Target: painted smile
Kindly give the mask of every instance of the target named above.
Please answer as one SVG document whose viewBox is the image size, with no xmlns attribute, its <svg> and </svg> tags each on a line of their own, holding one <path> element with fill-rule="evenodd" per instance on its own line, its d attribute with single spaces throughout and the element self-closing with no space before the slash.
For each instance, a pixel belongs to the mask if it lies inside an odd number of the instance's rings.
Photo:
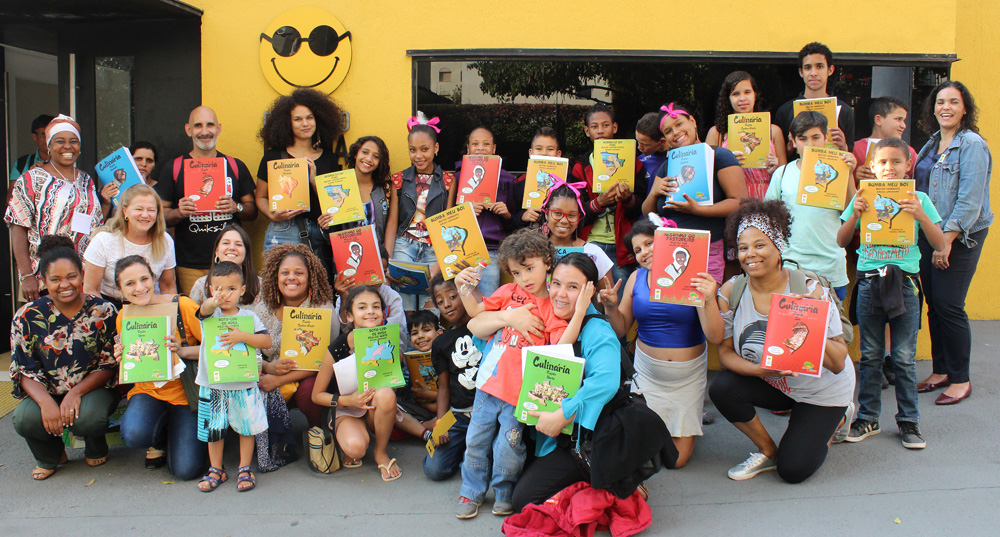
<svg viewBox="0 0 1000 537">
<path fill-rule="evenodd" d="M 299 88 L 313 88 L 322 84 L 330 78 L 339 64 L 339 56 L 336 56 L 334 65 L 330 72 L 321 80 L 315 84 L 307 85 L 300 85 L 291 82 L 282 76 L 276 65 L 275 58 L 271 58 L 272 67 L 279 78 L 288 85 Z"/>
</svg>

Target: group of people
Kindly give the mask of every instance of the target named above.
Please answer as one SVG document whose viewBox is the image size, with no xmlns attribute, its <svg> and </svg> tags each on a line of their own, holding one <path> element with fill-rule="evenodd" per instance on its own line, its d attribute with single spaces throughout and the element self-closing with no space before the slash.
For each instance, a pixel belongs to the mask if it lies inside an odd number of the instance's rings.
<svg viewBox="0 0 1000 537">
<path fill-rule="evenodd" d="M 419 114 L 407 122 L 410 166 L 392 175 L 387 145 L 377 136 L 363 136 L 350 146 L 347 166 L 355 171 L 365 207 L 364 221 L 331 227 L 312 187 L 310 210 L 269 210 L 266 162 L 284 158 L 308 158 L 311 178 L 339 169 L 331 145 L 342 130 L 340 108 L 321 93 L 303 89 L 276 100 L 258 133 L 265 150 L 255 181 L 245 163 L 216 149 L 222 126 L 211 108 L 196 107 L 185 126 L 193 149 L 171 161 L 157 162 L 155 148 L 139 143 L 132 150 L 147 183 L 129 188 L 112 208 L 113 185 L 98 190 L 90 176 L 76 167 L 81 141 L 79 125 L 62 114 L 38 127 L 39 153 L 18 164 L 5 220 L 9 225 L 24 305 L 13 318 L 11 377 L 19 404 L 13 422 L 37 461 L 31 477 L 46 480 L 66 459 L 63 429 L 85 439 L 87 465 L 106 463 L 108 415 L 128 396 L 120 433 L 127 446 L 146 450 L 146 467 L 164 467 L 208 493 L 227 481 L 222 444 L 230 427 L 239 435 L 238 491 L 255 488 L 254 450 L 260 471 L 274 470 L 298 457 L 289 410 L 299 408 L 310 425 L 310 463 L 320 468 L 334 438 L 345 468 L 361 467 L 370 447 L 383 481 L 397 480 L 403 472 L 386 448 L 395 429 L 438 444 L 422 468 L 436 482 L 462 473 L 457 517 L 475 517 L 491 485 L 495 491 L 493 514 L 510 515 L 582 479 L 565 425 L 591 430 L 620 385 L 622 346 L 634 357 L 635 386 L 668 428 L 681 469 L 691 458 L 703 425 L 704 396 L 755 445 L 752 455 L 727 473 L 737 481 L 774 469 L 787 482 L 802 482 L 818 470 L 834 441 L 858 442 L 880 431 L 881 391 L 886 376 L 895 381 L 898 428 L 905 448 L 923 448 L 916 394 L 944 388 L 936 404 L 954 404 L 970 396 L 971 331 L 963 305 L 993 216 L 989 207 L 990 153 L 976 126 L 977 109 L 969 89 L 952 80 L 935 87 L 923 108 L 923 126 L 932 137 L 918 153 L 901 140 L 909 110 L 891 96 L 874 100 L 870 112 L 875 156 L 866 164 L 868 139 L 855 141 L 853 108 L 841 101 L 837 126 L 815 111 L 794 115 L 791 101 L 776 110 L 765 168 L 742 168 L 747 155 L 728 150 L 727 115 L 760 111 L 758 82 L 747 72 L 727 75 L 720 92 L 715 122 L 704 140 L 714 147 L 713 205 L 677 197 L 678 179 L 667 175 L 667 152 L 702 142 L 694 113 L 675 101 L 643 116 L 634 127 L 638 153 L 633 190 L 622 184 L 593 195 L 593 154 L 571 164 L 567 177 L 557 179 L 541 209 L 521 209 L 525 179 L 502 170 L 494 203 L 473 205 L 491 260 L 446 280 L 437 268 L 425 220 L 455 204 L 459 169 L 447 171 L 436 161 L 438 125 Z M 855 229 L 874 199 L 849 180 L 847 209 L 842 212 L 797 204 L 803 151 L 810 147 L 838 147 L 854 179 L 915 179 L 913 197 L 899 202 L 919 228 L 918 245 L 897 248 L 859 243 Z M 822 377 L 807 377 L 760 366 L 772 293 L 803 295 L 831 301 Z M 188 366 L 176 380 L 117 387 L 122 306 L 177 303 L 177 332 L 162 342 Z M 581 389 L 529 428 L 513 413 L 521 383 L 521 346 L 577 342 L 586 364 Z M 397 323 L 412 349 L 431 353 L 438 389 L 412 377 L 405 388 L 358 389 L 354 329 Z M 706 303 L 696 308 L 650 300 L 654 235 L 663 226 L 710 231 L 708 268 L 693 281 Z M 383 259 L 432 264 L 433 278 L 424 296 L 401 295 L 390 281 L 375 287 L 360 285 L 334 264 L 328 232 L 373 224 Z M 231 331 L 225 343 L 245 342 L 259 350 L 260 381 L 210 385 L 206 377 L 200 320 L 217 314 L 253 317 L 253 332 Z M 332 309 L 331 346 L 319 371 L 302 371 L 280 353 L 281 324 L 286 306 Z M 184 190 L 186 159 L 226 158 L 227 193 L 212 212 L 199 212 Z M 805 98 L 827 97 L 834 61 L 828 47 L 812 42 L 798 54 Z M 848 259 L 856 263 L 856 294 L 851 301 L 861 336 L 860 388 L 846 348 L 854 330 L 840 318 L 849 283 Z M 934 374 L 918 384 L 914 362 L 923 296 L 928 308 Z M 586 110 L 583 131 L 592 141 L 615 138 L 619 131 L 612 108 L 598 103 Z M 541 127 L 530 142 L 530 156 L 562 156 L 556 131 Z M 241 225 L 266 215 L 262 269 L 255 270 L 253 241 Z M 776 442 L 757 416 L 757 407 L 790 414 L 788 427 Z M 498 149 L 488 127 L 468 133 L 468 154 L 492 154 Z M 708 384 L 708 344 L 716 345 L 723 370 Z M 450 410 L 457 420 L 444 436 L 433 438 L 431 430 Z"/>
</svg>

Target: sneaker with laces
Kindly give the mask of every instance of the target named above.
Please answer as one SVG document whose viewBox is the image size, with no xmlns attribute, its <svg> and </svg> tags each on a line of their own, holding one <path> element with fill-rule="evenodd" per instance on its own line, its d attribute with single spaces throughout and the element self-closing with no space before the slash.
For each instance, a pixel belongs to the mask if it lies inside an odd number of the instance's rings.
<svg viewBox="0 0 1000 537">
<path fill-rule="evenodd" d="M 853 421 L 856 407 L 853 401 L 849 403 L 849 404 L 845 412 L 844 422 L 836 431 L 833 437 L 833 443 L 840 443 L 846 440 L 849 434 L 852 422 Z"/>
<path fill-rule="evenodd" d="M 919 429 L 918 424 L 913 422 L 898 422 L 898 426 L 901 436 L 902 444 L 905 448 L 912 449 L 922 449 L 926 447 L 926 442 L 921 435 Z"/>
<path fill-rule="evenodd" d="M 877 421 L 872 421 L 858 418 L 854 421 L 845 440 L 848 442 L 860 442 L 870 436 L 876 435 L 881 432 Z"/>
<path fill-rule="evenodd" d="M 512 515 L 514 511 L 513 505 L 511 502 L 496 500 L 493 505 L 492 510 L 492 514 L 499 516 L 505 516 Z"/>
<path fill-rule="evenodd" d="M 749 458 L 742 463 L 730 469 L 728 473 L 728 477 L 733 480 L 746 480 L 754 477 L 761 472 L 776 470 L 776 461 L 768 457 L 761 453 L 751 453 Z"/>
<path fill-rule="evenodd" d="M 480 504 L 475 502 L 471 499 L 463 496 L 460 496 L 459 504 L 456 513 L 457 519 L 470 519 L 477 516 Z"/>
</svg>

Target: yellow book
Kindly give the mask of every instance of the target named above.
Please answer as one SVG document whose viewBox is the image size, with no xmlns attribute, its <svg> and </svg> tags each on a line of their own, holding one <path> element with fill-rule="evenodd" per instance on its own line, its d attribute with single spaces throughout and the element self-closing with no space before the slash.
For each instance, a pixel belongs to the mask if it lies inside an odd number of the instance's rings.
<svg viewBox="0 0 1000 537">
<path fill-rule="evenodd" d="M 281 358 L 288 358 L 297 361 L 297 369 L 306 370 L 319 370 L 331 341 L 330 337 L 333 313 L 333 309 L 289 307 L 284 307 L 281 333 L 280 352 Z"/>
<path fill-rule="evenodd" d="M 553 185 L 556 179 L 566 181 L 568 173 L 569 160 L 565 158 L 542 156 L 534 156 L 529 159 L 525 179 L 525 187 L 522 205 L 522 209 L 539 209 L 546 199 L 549 190 Z"/>
<path fill-rule="evenodd" d="M 624 183 L 630 191 L 634 191 L 634 186 L 636 151 L 636 141 L 632 139 L 604 139 L 594 141 L 593 164 L 593 192 L 599 194 L 608 190 L 616 183 Z"/>
<path fill-rule="evenodd" d="M 462 270 L 457 264 L 464 259 L 472 267 L 482 261 L 489 265 L 491 260 L 472 205 L 468 202 L 426 218 L 426 223 L 435 255 L 445 279 L 450 280 Z"/>
<path fill-rule="evenodd" d="M 428 440 L 426 444 L 426 449 L 430 457 L 434 456 L 436 449 L 436 443 L 442 435 L 448 432 L 452 425 L 453 425 L 458 421 L 450 409 L 438 422 L 434 427 L 432 431 L 432 439 Z"/>
<path fill-rule="evenodd" d="M 728 115 L 728 148 L 732 151 L 740 151 L 747 157 L 741 166 L 745 168 L 766 168 L 765 162 L 770 150 L 771 136 L 769 112 L 758 112 L 760 113 L 732 114 Z"/>
<path fill-rule="evenodd" d="M 850 171 L 846 163 L 842 159 L 843 152 L 835 149 L 811 147 L 806 147 L 802 159 L 797 203 L 801 205 L 840 210 L 845 208 L 848 185 L 847 181 L 852 180 Z"/>
<path fill-rule="evenodd" d="M 863 164 L 870 167 L 874 159 L 875 153 L 875 146 L 882 140 L 880 139 L 868 138 L 867 140 L 866 155 Z"/>
<path fill-rule="evenodd" d="M 267 162 L 268 182 L 268 198 L 270 210 L 275 211 L 286 209 L 290 210 L 310 208 L 308 164 L 306 159 L 280 159 Z"/>
<path fill-rule="evenodd" d="M 355 171 L 351 169 L 316 176 L 315 182 L 318 197 L 322 211 L 333 216 L 330 226 L 365 220 L 364 204 L 360 195 L 360 191 Z"/>
<path fill-rule="evenodd" d="M 913 215 L 901 210 L 899 201 L 913 198 L 909 193 L 915 190 L 915 180 L 861 180 L 862 195 L 868 202 L 868 210 L 861 214 L 859 226 L 861 230 L 861 242 L 865 244 L 895 246 L 911 246 L 915 245 L 915 224 Z"/>
<path fill-rule="evenodd" d="M 826 98 L 802 99 L 793 101 L 793 118 L 803 111 L 815 111 L 824 115 L 828 122 L 827 129 L 838 128 L 838 107 L 836 97 L 828 97 Z"/>
</svg>

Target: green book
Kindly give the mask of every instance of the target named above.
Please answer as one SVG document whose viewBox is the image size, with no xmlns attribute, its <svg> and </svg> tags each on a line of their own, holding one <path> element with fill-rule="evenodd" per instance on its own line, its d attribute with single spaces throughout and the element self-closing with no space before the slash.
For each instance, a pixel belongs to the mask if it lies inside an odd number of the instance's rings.
<svg viewBox="0 0 1000 537">
<path fill-rule="evenodd" d="M 254 322 L 252 316 L 243 315 L 239 316 L 209 317 L 202 320 L 203 343 L 206 360 L 207 373 L 210 384 L 217 384 L 237 382 L 256 382 L 260 379 L 255 348 L 245 343 L 238 343 L 228 349 L 218 340 L 219 336 L 230 331 L 230 327 L 235 327 L 242 332 L 254 333 Z"/>
<path fill-rule="evenodd" d="M 127 317 L 123 318 L 121 338 L 123 350 L 119 378 L 119 383 L 153 382 L 166 381 L 173 379 L 173 358 L 165 345 L 165 336 L 173 331 L 172 318 L 164 316 L 149 316 L 145 317 Z"/>
<path fill-rule="evenodd" d="M 406 384 L 402 373 L 399 342 L 400 335 L 398 323 L 370 328 L 359 328 L 354 330 L 354 346 L 357 359 L 357 366 L 359 394 L 370 388 L 391 387 L 400 387 Z"/>
<path fill-rule="evenodd" d="M 522 386 L 515 410 L 515 416 L 519 421 L 528 425 L 537 425 L 539 418 L 528 415 L 528 411 L 552 412 L 560 408 L 563 400 L 576 394 L 582 383 L 585 359 L 573 356 L 572 344 L 536 346 L 522 348 Z M 563 434 L 571 434 L 573 425 L 572 422 L 562 429 Z"/>
</svg>

